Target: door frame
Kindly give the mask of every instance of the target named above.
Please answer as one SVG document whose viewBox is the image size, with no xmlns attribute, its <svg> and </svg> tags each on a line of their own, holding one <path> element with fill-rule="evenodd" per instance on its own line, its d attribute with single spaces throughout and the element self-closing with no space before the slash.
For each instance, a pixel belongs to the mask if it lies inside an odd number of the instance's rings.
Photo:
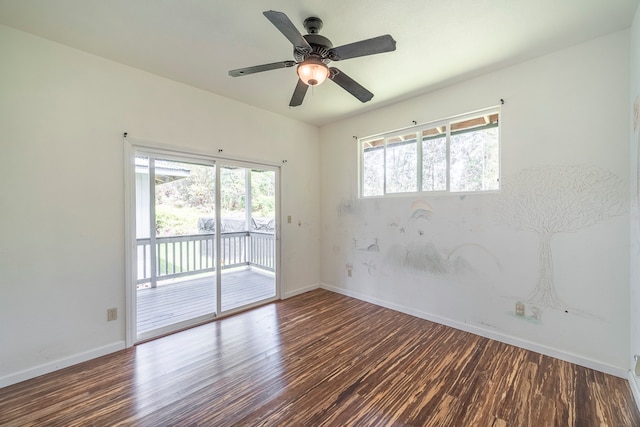
<svg viewBox="0 0 640 427">
<path fill-rule="evenodd" d="M 137 295 L 136 291 L 137 273 L 136 209 L 135 176 L 135 157 L 138 152 L 170 159 L 174 158 L 179 161 L 189 160 L 206 164 L 214 164 L 216 168 L 216 219 L 218 231 L 220 224 L 220 178 L 219 165 L 231 165 L 240 167 L 273 170 L 275 174 L 275 228 L 274 232 L 275 246 L 275 276 L 276 292 L 273 298 L 220 313 L 220 277 L 221 271 L 218 261 L 216 271 L 217 300 L 215 318 L 224 317 L 273 301 L 281 299 L 281 238 L 280 179 L 281 165 L 273 162 L 239 158 L 220 155 L 221 149 L 217 154 L 147 142 L 129 137 L 124 133 L 124 164 L 125 222 L 124 226 L 125 240 L 125 343 L 127 348 L 132 346 L 141 341 L 149 338 L 137 339 Z M 220 238 L 216 235 L 216 244 L 220 250 Z M 186 323 L 183 327 L 191 327 L 196 325 Z M 212 321 L 213 317 L 204 321 Z"/>
</svg>

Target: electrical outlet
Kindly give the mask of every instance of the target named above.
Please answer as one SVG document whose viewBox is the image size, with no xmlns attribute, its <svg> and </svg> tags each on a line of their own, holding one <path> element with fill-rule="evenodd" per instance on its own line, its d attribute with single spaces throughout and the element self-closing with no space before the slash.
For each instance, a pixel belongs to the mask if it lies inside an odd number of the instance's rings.
<svg viewBox="0 0 640 427">
<path fill-rule="evenodd" d="M 287 218 L 287 223 L 291 224 L 290 223 L 292 222 L 292 218 L 290 214 Z"/>
<path fill-rule="evenodd" d="M 117 319 L 117 308 L 111 308 L 107 309 L 107 321 L 113 321 Z"/>
</svg>

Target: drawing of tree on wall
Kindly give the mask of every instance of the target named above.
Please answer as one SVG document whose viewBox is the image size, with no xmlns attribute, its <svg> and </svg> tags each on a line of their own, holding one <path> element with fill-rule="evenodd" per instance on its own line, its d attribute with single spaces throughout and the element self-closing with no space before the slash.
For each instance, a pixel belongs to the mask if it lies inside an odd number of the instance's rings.
<svg viewBox="0 0 640 427">
<path fill-rule="evenodd" d="M 571 165 L 567 166 L 546 166 L 524 170 L 504 181 L 499 199 L 497 213 L 500 221 L 522 230 L 531 231 L 539 236 L 539 268 L 537 281 L 534 290 L 526 297 L 526 302 L 554 309 L 566 310 L 568 306 L 558 295 L 555 288 L 551 238 L 558 233 L 575 232 L 622 214 L 626 211 L 624 182 L 613 173 L 592 165 Z"/>
</svg>

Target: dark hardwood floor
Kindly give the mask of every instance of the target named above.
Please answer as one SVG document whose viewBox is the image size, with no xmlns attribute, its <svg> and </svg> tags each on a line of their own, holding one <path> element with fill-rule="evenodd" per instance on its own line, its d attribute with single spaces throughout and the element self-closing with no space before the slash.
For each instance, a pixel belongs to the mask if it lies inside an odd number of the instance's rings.
<svg viewBox="0 0 640 427">
<path fill-rule="evenodd" d="M 640 417 L 626 380 L 329 292 L 317 290 L 159 339 L 126 350 L 24 382 L 0 390 L 0 425 L 15 426 L 233 426 L 349 426 L 353 425 L 446 426 L 640 426 Z"/>
</svg>

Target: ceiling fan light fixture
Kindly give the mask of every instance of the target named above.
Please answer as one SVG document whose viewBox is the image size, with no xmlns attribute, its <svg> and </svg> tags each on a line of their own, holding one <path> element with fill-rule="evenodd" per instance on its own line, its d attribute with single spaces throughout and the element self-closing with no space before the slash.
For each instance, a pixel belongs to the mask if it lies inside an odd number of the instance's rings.
<svg viewBox="0 0 640 427">
<path fill-rule="evenodd" d="M 300 79 L 306 84 L 310 86 L 315 86 L 319 85 L 325 81 L 329 75 L 329 69 L 318 57 L 311 56 L 298 65 L 297 69 L 297 73 Z"/>
</svg>

